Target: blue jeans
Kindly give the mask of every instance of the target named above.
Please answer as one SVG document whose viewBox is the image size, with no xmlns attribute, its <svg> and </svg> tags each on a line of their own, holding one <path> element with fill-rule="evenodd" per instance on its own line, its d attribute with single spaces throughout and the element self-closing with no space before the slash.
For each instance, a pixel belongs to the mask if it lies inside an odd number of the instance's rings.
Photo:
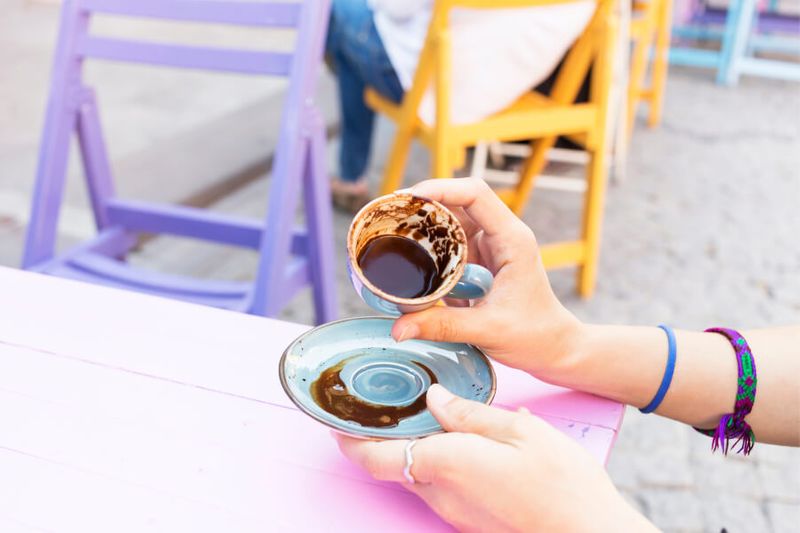
<svg viewBox="0 0 800 533">
<path fill-rule="evenodd" d="M 365 88 L 369 86 L 393 101 L 398 102 L 402 99 L 403 89 L 385 50 L 375 26 L 372 13 L 365 0 L 333 0 L 326 44 L 326 54 L 338 81 L 341 123 L 341 142 L 339 156 L 340 178 L 347 181 L 356 181 L 364 175 L 368 164 L 372 140 L 374 112 L 365 105 L 363 97 Z"/>
</svg>

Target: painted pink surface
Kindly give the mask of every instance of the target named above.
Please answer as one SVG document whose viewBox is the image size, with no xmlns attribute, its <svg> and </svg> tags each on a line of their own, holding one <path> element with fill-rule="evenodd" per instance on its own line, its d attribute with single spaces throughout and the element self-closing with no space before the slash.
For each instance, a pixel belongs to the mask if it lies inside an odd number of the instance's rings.
<svg viewBox="0 0 800 533">
<path fill-rule="evenodd" d="M 283 347 L 308 327 L 30 273 L 0 268 L 0 406 L 0 504 L 0 524 L 14 530 L 104 531 L 143 530 L 240 531 L 341 529 L 347 524 L 351 531 L 433 531 L 449 529 L 419 500 L 395 484 L 377 483 L 342 459 L 326 429 L 293 408 L 277 381 L 277 363 Z M 499 368 L 498 404 L 511 407 L 525 404 L 605 461 L 623 413 L 617 404 L 546 385 L 509 369 Z"/>
</svg>

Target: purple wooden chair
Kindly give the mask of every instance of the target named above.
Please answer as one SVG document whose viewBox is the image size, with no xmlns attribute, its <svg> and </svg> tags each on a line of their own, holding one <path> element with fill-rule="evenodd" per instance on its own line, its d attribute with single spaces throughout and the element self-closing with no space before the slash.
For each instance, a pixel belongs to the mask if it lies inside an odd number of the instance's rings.
<svg viewBox="0 0 800 533">
<path fill-rule="evenodd" d="M 66 0 L 62 9 L 60 32 L 57 47 L 22 268 L 54 275 L 160 295 L 260 315 L 275 316 L 300 288 L 312 284 L 317 323 L 333 320 L 336 314 L 332 220 L 324 153 L 324 124 L 312 98 L 322 55 L 330 5 L 329 0 L 309 0 L 299 3 L 260 2 L 229 0 Z M 89 58 L 258 75 L 288 76 L 289 84 L 273 166 L 271 192 L 265 221 L 227 216 L 189 207 L 129 201 L 115 195 L 108 155 L 105 148 L 95 92 L 82 81 L 82 63 Z M 94 36 L 87 30 L 93 13 L 259 27 L 297 28 L 296 48 L 293 53 L 228 49 L 166 44 Z M 208 281 L 142 271 L 125 264 L 124 257 L 137 242 L 137 233 L 176 235 L 259 250 L 260 260 L 254 282 Z M 74 132 L 79 143 L 85 176 L 98 233 L 95 238 L 62 255 L 54 256 L 58 214 L 63 195 L 70 139 Z M 306 229 L 294 229 L 294 219 L 302 188 L 305 208 Z"/>
</svg>

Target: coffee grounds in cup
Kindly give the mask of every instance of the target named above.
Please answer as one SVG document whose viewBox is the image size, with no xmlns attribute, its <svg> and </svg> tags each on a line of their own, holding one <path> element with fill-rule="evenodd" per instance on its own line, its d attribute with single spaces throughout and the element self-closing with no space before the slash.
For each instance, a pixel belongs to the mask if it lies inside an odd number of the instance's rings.
<svg viewBox="0 0 800 533">
<path fill-rule="evenodd" d="M 393 235 L 380 235 L 369 240 L 358 254 L 358 264 L 367 279 L 378 288 L 388 294 L 402 298 L 419 298 L 435 292 L 441 282 L 435 261 L 422 245 L 409 238 Z"/>
</svg>

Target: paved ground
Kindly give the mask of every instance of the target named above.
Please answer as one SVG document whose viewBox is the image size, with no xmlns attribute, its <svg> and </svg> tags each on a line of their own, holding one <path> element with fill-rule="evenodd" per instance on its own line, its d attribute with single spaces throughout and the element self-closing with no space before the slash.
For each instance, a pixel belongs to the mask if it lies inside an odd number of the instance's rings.
<svg viewBox="0 0 800 533">
<path fill-rule="evenodd" d="M 672 70 L 664 123 L 658 130 L 638 129 L 634 139 L 627 181 L 609 189 L 598 291 L 592 301 L 580 301 L 573 293 L 574 270 L 553 272 L 551 278 L 558 294 L 574 312 L 587 321 L 644 324 L 667 322 L 679 327 L 700 329 L 717 323 L 746 328 L 800 322 L 800 190 L 800 94 L 797 85 L 747 79 L 736 89 L 717 88 L 703 71 Z M 712 456 L 707 439 L 682 426 L 630 410 L 609 465 L 612 477 L 628 498 L 660 527 L 670 531 L 800 531 L 800 450 L 758 445 L 750 458 Z M 219 119 L 235 128 L 252 114 L 249 110 L 265 93 L 277 90 L 279 85 L 256 85 L 234 77 L 219 81 L 193 76 L 168 78 L 149 70 L 130 75 L 110 69 L 94 74 L 112 82 L 109 92 L 115 163 L 122 168 L 122 184 L 151 198 L 166 194 L 153 185 L 166 182 L 160 177 L 133 175 L 134 168 L 174 170 L 160 162 L 164 143 L 198 157 L 205 155 L 195 147 L 219 143 Z M 0 56 L 7 67 L 0 75 L 0 234 L 0 265 L 18 265 L 28 192 L 31 186 L 54 20 L 52 8 L 14 0 L 10 16 L 0 19 Z M 147 244 L 132 261 L 149 268 L 210 277 L 245 279 L 253 274 L 254 255 L 173 239 L 158 239 Z M 545 242 L 576 233 L 581 199 L 572 193 L 538 190 L 524 218 Z M 217 203 L 216 209 L 243 214 L 262 215 L 268 180 L 257 180 Z M 343 240 L 350 217 L 337 213 L 335 221 L 342 316 L 369 313 L 348 287 L 343 265 Z M 73 181 L 63 240 L 68 243 L 90 230 L 79 185 Z M 311 321 L 310 299 L 303 294 L 282 315 L 302 323 Z M 392 129 L 381 122 L 373 174 L 378 175 Z M 194 193 L 191 175 L 172 178 L 169 196 Z M 428 157 L 419 149 L 408 171 L 413 178 L 424 177 Z M 148 76 L 148 90 L 135 83 L 144 73 Z M 130 163 L 130 157 L 147 159 L 145 166 Z M 182 98 L 187 86 L 194 88 L 191 98 Z M 220 167 L 242 164 L 232 159 Z"/>
</svg>

